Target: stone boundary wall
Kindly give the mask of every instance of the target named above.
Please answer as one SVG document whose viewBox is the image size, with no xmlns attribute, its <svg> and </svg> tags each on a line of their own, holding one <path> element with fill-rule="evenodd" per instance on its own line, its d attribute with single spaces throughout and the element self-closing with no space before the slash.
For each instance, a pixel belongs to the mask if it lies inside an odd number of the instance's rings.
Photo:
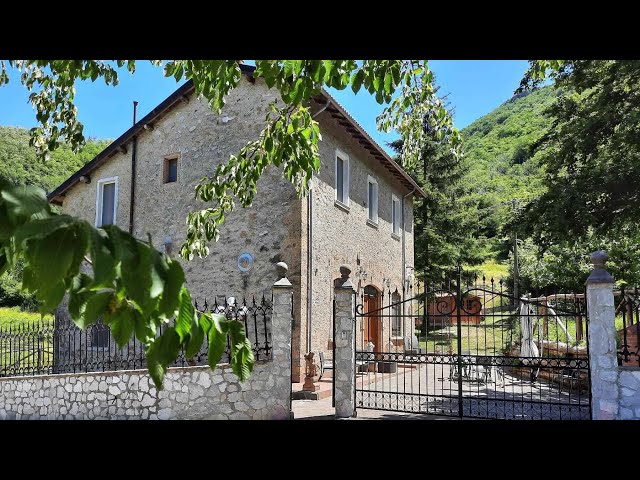
<svg viewBox="0 0 640 480">
<path fill-rule="evenodd" d="M 0 377 L 0 419 L 262 419 L 293 419 L 291 408 L 291 358 L 292 306 L 293 286 L 286 277 L 288 266 L 282 261 L 276 265 L 279 280 L 273 284 L 272 331 L 272 360 L 264 362 L 257 362 L 248 380 L 241 384 L 228 364 L 219 364 L 213 372 L 208 366 L 176 367 L 167 369 L 163 391 L 157 391 L 146 369 L 122 371 L 60 374 L 25 377 Z"/>
<path fill-rule="evenodd" d="M 640 420 L 640 368 L 618 366 L 617 359 L 615 316 L 615 306 L 613 293 L 614 279 L 605 269 L 607 254 L 601 250 L 590 255 L 594 268 L 587 282 L 587 294 L 589 325 L 589 354 L 591 373 L 592 416 L 593 420 Z"/>
<path fill-rule="evenodd" d="M 29 377 L 9 377 L 0 379 L 0 419 L 240 419 L 290 419 L 290 387 L 289 368 L 280 369 L 271 361 L 256 364 L 251 376 L 245 383 L 240 383 L 228 364 L 221 364 L 212 372 L 208 366 L 169 368 L 165 377 L 163 390 L 158 393 L 147 370 L 136 370 L 105 372 L 48 375 Z"/>
</svg>

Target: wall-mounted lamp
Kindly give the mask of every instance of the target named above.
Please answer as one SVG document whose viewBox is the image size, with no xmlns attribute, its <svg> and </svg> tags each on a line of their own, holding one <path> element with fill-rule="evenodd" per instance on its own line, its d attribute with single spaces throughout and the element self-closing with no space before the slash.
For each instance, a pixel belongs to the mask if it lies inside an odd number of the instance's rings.
<svg viewBox="0 0 640 480">
<path fill-rule="evenodd" d="M 168 255 L 172 254 L 171 253 L 172 247 L 172 240 L 171 236 L 165 236 L 164 239 L 163 243 L 164 247 L 164 253 Z"/>
<path fill-rule="evenodd" d="M 79 181 L 86 184 L 90 184 L 91 182 L 91 180 L 90 175 L 86 174 L 85 175 L 81 175 L 79 178 Z"/>
</svg>

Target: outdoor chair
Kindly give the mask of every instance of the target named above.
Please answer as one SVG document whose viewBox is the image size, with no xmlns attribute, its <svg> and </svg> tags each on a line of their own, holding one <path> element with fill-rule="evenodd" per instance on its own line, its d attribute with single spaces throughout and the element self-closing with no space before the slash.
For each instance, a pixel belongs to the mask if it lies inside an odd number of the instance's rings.
<svg viewBox="0 0 640 480">
<path fill-rule="evenodd" d="M 324 374 L 325 370 L 332 370 L 333 372 L 333 360 L 331 359 L 325 359 L 324 352 L 320 351 L 319 353 L 320 371 L 320 375 L 318 379 L 319 382 Z"/>
</svg>

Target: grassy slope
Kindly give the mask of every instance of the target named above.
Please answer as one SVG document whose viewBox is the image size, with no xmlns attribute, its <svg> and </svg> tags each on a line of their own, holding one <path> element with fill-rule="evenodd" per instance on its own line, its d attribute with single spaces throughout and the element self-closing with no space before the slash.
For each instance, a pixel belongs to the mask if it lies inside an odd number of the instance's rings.
<svg viewBox="0 0 640 480">
<path fill-rule="evenodd" d="M 9 308 L 5 307 L 0 307 L 0 328 L 4 329 L 10 326 L 13 327 L 26 325 L 40 321 L 41 317 L 39 313 L 23 312 L 17 307 L 13 307 Z M 43 321 L 50 321 L 53 317 L 50 315 L 46 315 Z"/>
</svg>

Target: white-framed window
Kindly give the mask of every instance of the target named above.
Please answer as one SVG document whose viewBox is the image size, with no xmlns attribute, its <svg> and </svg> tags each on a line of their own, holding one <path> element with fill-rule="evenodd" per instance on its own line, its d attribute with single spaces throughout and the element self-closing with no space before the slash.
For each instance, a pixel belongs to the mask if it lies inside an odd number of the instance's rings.
<svg viewBox="0 0 640 480">
<path fill-rule="evenodd" d="M 335 159 L 335 193 L 336 195 L 335 200 L 341 204 L 348 207 L 349 205 L 349 156 L 345 153 L 337 149 Z"/>
<path fill-rule="evenodd" d="M 367 200 L 368 204 L 368 220 L 373 223 L 378 224 L 378 183 L 376 179 L 368 174 L 368 180 L 367 184 L 368 192 Z"/>
<path fill-rule="evenodd" d="M 392 294 L 391 300 L 392 304 L 391 306 L 392 310 L 392 336 L 397 337 L 402 336 L 402 318 L 401 311 L 402 307 L 400 294 L 397 291 Z"/>
<path fill-rule="evenodd" d="M 97 182 L 96 217 L 95 223 L 96 227 L 100 227 L 106 225 L 116 224 L 116 218 L 118 198 L 118 176 L 101 179 Z"/>
<path fill-rule="evenodd" d="M 400 234 L 401 210 L 400 201 L 398 197 L 392 194 L 392 233 L 397 236 L 401 235 Z"/>
</svg>

